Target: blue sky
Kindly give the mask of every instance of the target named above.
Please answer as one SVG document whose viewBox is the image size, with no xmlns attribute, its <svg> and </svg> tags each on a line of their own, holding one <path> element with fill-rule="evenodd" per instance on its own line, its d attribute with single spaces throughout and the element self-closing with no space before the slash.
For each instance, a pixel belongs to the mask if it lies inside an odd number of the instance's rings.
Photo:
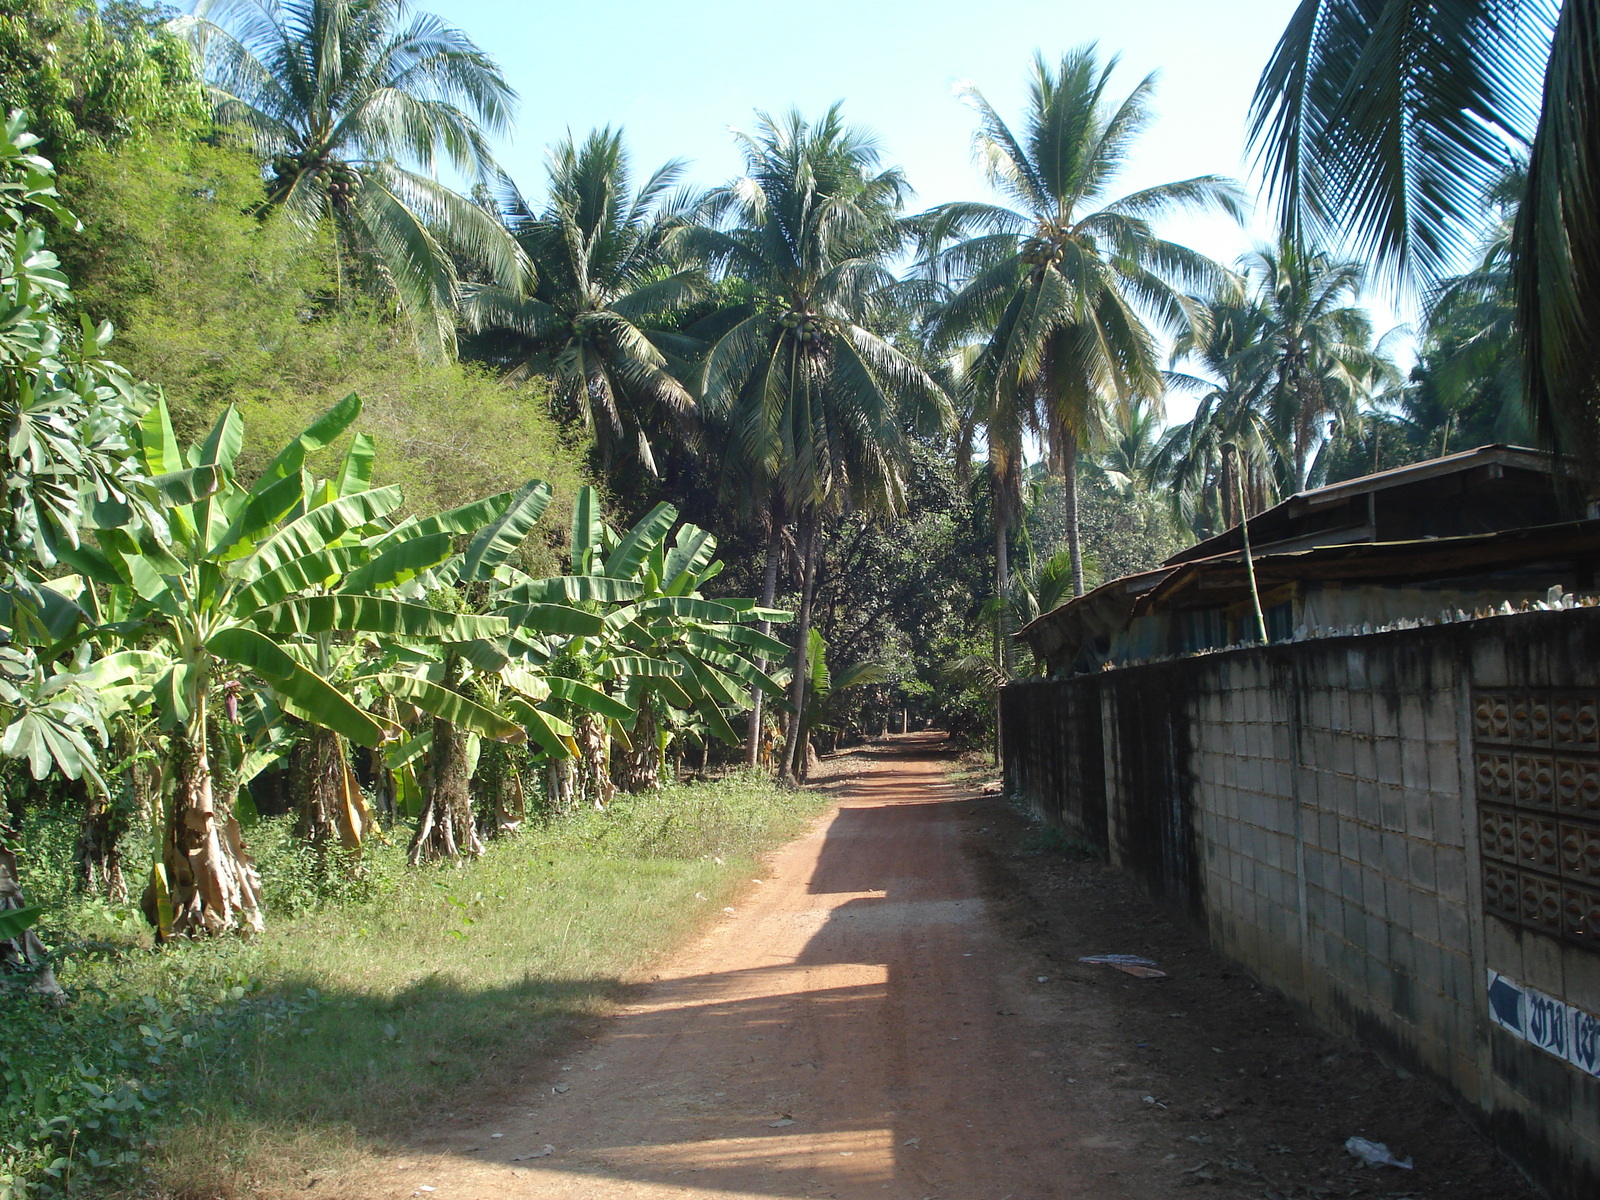
<svg viewBox="0 0 1600 1200">
<path fill-rule="evenodd" d="M 959 81 L 972 81 L 1007 118 L 1020 117 L 1027 65 L 1036 50 L 1051 58 L 1088 41 L 1122 60 L 1111 91 L 1125 96 L 1147 72 L 1158 72 L 1154 123 L 1132 157 L 1123 190 L 1211 172 L 1245 177 L 1244 126 L 1254 84 L 1295 5 L 1295 0 L 998 0 L 802 0 L 700 0 L 699 4 L 620 0 L 561 5 L 508 0 L 418 0 L 461 28 L 500 63 L 522 98 L 515 134 L 502 148 L 502 162 L 524 191 L 537 196 L 543 187 L 545 147 L 569 128 L 579 134 L 607 123 L 624 126 L 637 169 L 650 170 L 672 156 L 692 159 L 691 178 L 706 186 L 734 176 L 741 166 L 728 129 L 749 126 L 753 110 L 798 107 L 810 115 L 841 99 L 847 117 L 878 132 L 887 158 L 903 166 L 922 206 L 987 194 L 969 151 L 974 115 L 952 94 Z M 1162 232 L 1229 263 L 1270 227 L 1263 213 L 1247 231 L 1222 218 L 1174 218 Z M 1375 298 L 1380 333 L 1393 321 L 1383 298 Z"/>
</svg>

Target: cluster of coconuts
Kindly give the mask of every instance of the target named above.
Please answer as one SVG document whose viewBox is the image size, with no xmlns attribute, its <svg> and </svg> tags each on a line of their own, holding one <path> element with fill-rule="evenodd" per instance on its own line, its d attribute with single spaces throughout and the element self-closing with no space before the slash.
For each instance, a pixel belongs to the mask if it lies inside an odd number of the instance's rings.
<svg viewBox="0 0 1600 1200">
<path fill-rule="evenodd" d="M 799 341 L 809 342 L 822 335 L 818 319 L 814 313 L 791 311 L 784 314 L 781 320 L 783 327 L 798 331 Z"/>
<path fill-rule="evenodd" d="M 1064 256 L 1062 246 L 1053 239 L 1035 237 L 1025 240 L 1022 249 L 1022 257 L 1025 263 L 1036 266 L 1050 266 L 1060 262 Z"/>
<path fill-rule="evenodd" d="M 331 198 L 337 202 L 347 200 L 361 188 L 361 179 L 358 173 L 343 164 L 334 164 L 330 172 L 330 179 L 327 189 Z"/>
<path fill-rule="evenodd" d="M 328 172 L 327 192 L 336 201 L 345 201 L 361 188 L 361 178 L 357 172 L 345 164 L 331 161 L 325 157 L 311 157 L 287 154 L 280 154 L 271 159 L 271 168 L 279 182 L 287 182 L 305 171 Z"/>
</svg>

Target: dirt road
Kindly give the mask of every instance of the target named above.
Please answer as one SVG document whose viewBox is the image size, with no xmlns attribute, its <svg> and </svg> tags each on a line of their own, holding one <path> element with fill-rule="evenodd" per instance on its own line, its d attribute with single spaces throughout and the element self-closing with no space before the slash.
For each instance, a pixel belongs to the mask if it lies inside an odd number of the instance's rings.
<svg viewBox="0 0 1600 1200">
<path fill-rule="evenodd" d="M 1185 1184 L 1208 1185 L 1197 1195 L 1258 1200 L 1374 1194 L 1500 1198 L 1528 1194 L 1441 1099 L 1417 1081 L 1398 1080 L 1368 1055 L 1300 1028 L 1280 1001 L 1259 992 L 1129 892 L 1105 866 L 1027 853 L 1027 830 L 1009 808 L 951 785 L 935 739 L 911 735 L 857 757 L 858 775 L 838 786 L 839 805 L 807 835 L 782 850 L 726 916 L 674 959 L 599 1036 L 556 1061 L 514 1105 L 393 1159 L 360 1195 L 419 1196 L 430 1200 L 837 1197 L 841 1200 L 1154 1200 Z M 1418 1156 L 1416 1173 L 1358 1171 L 1338 1147 L 1352 1132 L 1380 1138 L 1392 1120 L 1397 1151 Z M 1142 981 L 1075 961 L 1090 950 L 1152 950 L 1172 977 Z M 1248 1053 L 1225 1038 L 1252 1038 Z"/>
</svg>

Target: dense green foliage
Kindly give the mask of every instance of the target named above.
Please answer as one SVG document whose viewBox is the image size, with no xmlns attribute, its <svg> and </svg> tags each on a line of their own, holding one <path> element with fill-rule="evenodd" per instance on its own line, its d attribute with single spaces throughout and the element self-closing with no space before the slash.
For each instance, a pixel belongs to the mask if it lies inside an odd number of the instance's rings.
<svg viewBox="0 0 1600 1200">
<path fill-rule="evenodd" d="M 118 153 L 91 151 L 62 183 L 66 201 L 84 222 L 84 232 L 64 245 L 62 256 L 83 308 L 115 323 L 119 359 L 133 375 L 161 382 L 181 438 L 201 437 L 229 403 L 237 405 L 254 436 L 239 465 L 246 477 L 266 464 L 252 447 L 277 447 L 341 397 L 355 391 L 365 402 L 363 426 L 381 446 L 375 482 L 403 486 L 409 512 L 433 512 L 540 477 L 552 483 L 555 495 L 550 534 L 560 545 L 573 496 L 582 481 L 582 446 L 551 421 L 542 380 L 510 383 L 473 364 L 418 362 L 405 332 L 364 299 L 336 299 L 330 243 L 279 218 L 260 219 L 250 212 L 261 190 L 259 167 L 247 152 L 166 136 Z M 553 553 L 537 566 L 552 571 L 558 566 Z"/>
<path fill-rule="evenodd" d="M 206 123 L 207 110 L 200 77 L 185 44 L 165 27 L 159 13 L 134 3 L 97 4 L 92 0 L 28 0 L 7 4 L 0 14 L 0 117 L 19 109 L 28 114 L 31 131 L 41 139 L 42 154 L 69 170 L 86 148 L 136 145 L 158 130 L 191 130 Z"/>
</svg>

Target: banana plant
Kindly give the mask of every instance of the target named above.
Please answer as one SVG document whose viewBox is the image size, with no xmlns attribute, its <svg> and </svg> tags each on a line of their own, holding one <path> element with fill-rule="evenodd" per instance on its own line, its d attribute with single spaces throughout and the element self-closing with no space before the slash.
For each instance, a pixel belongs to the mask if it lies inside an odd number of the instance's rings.
<svg viewBox="0 0 1600 1200">
<path fill-rule="evenodd" d="M 854 663 L 835 674 L 827 666 L 827 645 L 820 632 L 814 628 L 809 632 L 809 652 L 807 657 L 810 673 L 807 689 L 810 699 L 802 719 L 799 771 L 803 781 L 809 761 L 809 739 L 814 732 L 832 732 L 837 748 L 838 734 L 848 718 L 843 706 L 845 698 L 841 694 L 854 688 L 878 685 L 889 681 L 893 674 L 892 669 L 883 663 L 867 660 Z"/>
<path fill-rule="evenodd" d="M 350 395 L 294 439 L 249 488 L 237 480 L 233 466 L 243 446 L 243 422 L 230 407 L 202 443 L 180 452 L 165 403 L 157 402 L 138 425 L 139 450 L 152 477 L 174 478 L 187 471 L 188 490 L 166 508 L 170 544 L 122 529 L 102 533 L 98 546 L 63 551 L 62 558 L 86 578 L 131 597 L 124 632 L 142 643 L 137 651 L 167 740 L 172 792 L 145 906 L 147 915 L 171 907 L 170 931 L 179 934 L 261 927 L 259 877 L 244 847 L 232 803 L 243 761 L 218 762 L 223 726 L 236 724 L 239 691 L 255 692 L 277 710 L 366 746 L 383 743 L 392 731 L 316 671 L 317 636 L 371 634 L 461 640 L 505 633 L 503 619 L 466 616 L 377 594 L 383 586 L 426 567 L 421 536 L 460 532 L 448 515 L 411 526 L 411 534 L 390 544 L 394 527 L 384 522 L 403 502 L 399 488 L 343 487 L 315 480 L 305 468 L 306 458 L 343 434 L 360 413 L 360 399 Z M 360 478 L 369 445 L 357 438 L 340 469 L 341 478 Z"/>
<path fill-rule="evenodd" d="M 728 714 L 747 708 L 749 689 L 755 686 L 781 704 L 785 684 L 755 665 L 756 654 L 779 659 L 788 654 L 785 645 L 751 627 L 755 621 L 787 620 L 790 614 L 761 608 L 751 599 L 707 599 L 701 589 L 724 569 L 715 556 L 717 541 L 709 532 L 686 522 L 673 533 L 678 511 L 670 504 L 660 504 L 621 536 L 604 525 L 594 489 L 583 488 L 575 503 L 572 537 L 572 575 L 522 583 L 504 590 L 500 612 L 523 629 L 543 627 L 550 659 L 578 669 L 547 671 L 545 680 L 554 696 L 575 708 L 588 775 L 602 789 L 613 775 L 627 791 L 658 787 L 669 708 L 696 714 L 719 740 L 738 744 Z M 603 762 L 614 740 L 624 752 L 608 773 Z"/>
<path fill-rule="evenodd" d="M 569 605 L 557 603 L 492 615 L 504 631 L 497 636 L 477 632 L 464 639 L 383 638 L 384 655 L 399 662 L 371 675 L 393 698 L 431 713 L 432 722 L 389 750 L 387 758 L 403 807 L 415 806 L 418 821 L 408 854 L 413 863 L 475 855 L 483 851 L 471 809 L 471 783 L 483 738 L 514 744 L 532 737 L 548 756 L 570 757 L 573 728 L 546 708 L 552 693 L 541 673 L 547 656 L 526 637 L 592 624 L 594 619 Z M 551 488 L 532 480 L 516 492 L 493 498 L 476 516 L 483 518 L 466 547 L 408 581 L 402 591 L 468 612 L 503 607 L 503 592 L 529 579 L 510 564 L 550 503 Z M 395 536 L 411 534 L 403 524 Z"/>
</svg>

